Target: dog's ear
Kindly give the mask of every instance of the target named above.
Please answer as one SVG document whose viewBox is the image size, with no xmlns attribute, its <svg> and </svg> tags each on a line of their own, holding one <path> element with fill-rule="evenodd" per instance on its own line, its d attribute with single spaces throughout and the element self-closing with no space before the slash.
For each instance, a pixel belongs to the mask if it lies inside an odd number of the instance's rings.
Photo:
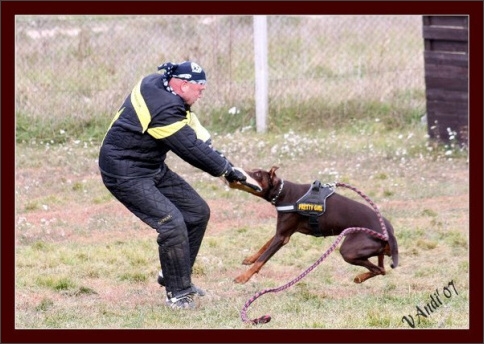
<svg viewBox="0 0 484 344">
<path fill-rule="evenodd" d="M 272 181 L 276 175 L 275 172 L 279 167 L 277 166 L 272 166 L 272 167 L 269 172 L 270 178 Z"/>
</svg>

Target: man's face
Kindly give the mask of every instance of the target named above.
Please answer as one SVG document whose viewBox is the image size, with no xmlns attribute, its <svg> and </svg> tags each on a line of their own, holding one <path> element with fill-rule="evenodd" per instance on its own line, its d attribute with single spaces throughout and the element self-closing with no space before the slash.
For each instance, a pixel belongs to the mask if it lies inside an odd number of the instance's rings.
<svg viewBox="0 0 484 344">
<path fill-rule="evenodd" d="M 187 104 L 191 106 L 192 105 L 199 99 L 202 97 L 202 93 L 205 89 L 207 85 L 203 84 L 195 83 L 187 81 L 183 81 L 182 85 L 181 86 L 182 93 L 180 95 L 185 102 Z"/>
</svg>

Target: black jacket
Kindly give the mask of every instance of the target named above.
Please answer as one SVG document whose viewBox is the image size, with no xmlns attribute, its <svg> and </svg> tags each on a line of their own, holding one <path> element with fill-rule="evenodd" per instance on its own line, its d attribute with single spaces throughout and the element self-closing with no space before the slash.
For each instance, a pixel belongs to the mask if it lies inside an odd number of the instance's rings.
<svg viewBox="0 0 484 344">
<path fill-rule="evenodd" d="M 123 104 L 114 118 L 101 146 L 99 158 L 99 166 L 102 172 L 108 175 L 127 178 L 153 175 L 165 167 L 164 163 L 167 152 L 171 150 L 181 158 L 192 165 L 216 177 L 221 176 L 229 167 L 229 162 L 212 149 L 208 143 L 197 137 L 197 132 L 192 128 L 190 108 L 185 104 L 182 98 L 166 90 L 162 83 L 162 78 L 160 74 L 152 74 L 143 78 L 134 88 Z"/>
</svg>

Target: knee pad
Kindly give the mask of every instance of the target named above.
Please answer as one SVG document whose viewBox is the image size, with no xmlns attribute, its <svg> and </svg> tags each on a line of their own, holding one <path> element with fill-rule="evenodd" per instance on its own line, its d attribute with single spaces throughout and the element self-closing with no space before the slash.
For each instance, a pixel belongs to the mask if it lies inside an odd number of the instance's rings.
<svg viewBox="0 0 484 344">
<path fill-rule="evenodd" d="M 202 224 L 207 224 L 210 218 L 211 213 L 210 209 L 208 205 L 204 200 L 200 200 L 200 202 L 188 212 L 184 212 L 184 218 L 186 222 L 186 223 L 195 225 Z"/>
<path fill-rule="evenodd" d="M 181 216 L 174 216 L 168 221 L 164 223 L 156 229 L 158 233 L 157 242 L 159 246 L 173 246 L 182 243 L 188 239 L 187 228 L 186 224 Z"/>
</svg>

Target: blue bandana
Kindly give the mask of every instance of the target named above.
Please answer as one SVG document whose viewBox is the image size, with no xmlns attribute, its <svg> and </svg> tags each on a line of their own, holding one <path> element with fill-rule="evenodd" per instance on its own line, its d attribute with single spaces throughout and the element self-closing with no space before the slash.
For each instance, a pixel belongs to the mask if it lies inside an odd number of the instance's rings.
<svg viewBox="0 0 484 344">
<path fill-rule="evenodd" d="M 168 84 L 170 79 L 174 77 L 180 79 L 195 83 L 202 84 L 202 85 L 206 83 L 206 76 L 204 71 L 196 62 L 186 61 L 179 64 L 175 64 L 170 62 L 162 63 L 164 64 L 158 66 L 158 71 L 164 70 L 163 79 L 163 84 L 165 88 L 170 92 L 174 93 L 172 88 Z"/>
</svg>

